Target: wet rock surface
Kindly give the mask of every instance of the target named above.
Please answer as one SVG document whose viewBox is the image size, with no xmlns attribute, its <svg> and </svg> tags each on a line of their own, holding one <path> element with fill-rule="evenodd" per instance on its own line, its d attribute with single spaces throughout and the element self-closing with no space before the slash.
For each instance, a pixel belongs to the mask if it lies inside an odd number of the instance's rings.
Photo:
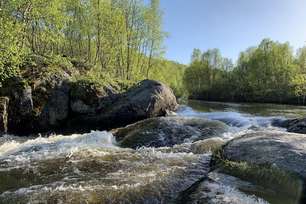
<svg viewBox="0 0 306 204">
<path fill-rule="evenodd" d="M 178 195 L 182 191 L 207 174 L 209 169 L 210 155 L 197 155 L 186 153 L 164 153 L 156 149 L 141 149 L 137 150 L 125 149 L 114 146 L 114 142 L 111 134 L 104 132 L 93 132 L 85 135 L 73 135 L 69 137 L 59 136 L 30 140 L 24 143 L 17 144 L 15 149 L 0 150 L 0 203 L 34 203 L 39 200 L 48 203 L 91 203 L 171 203 Z"/>
<path fill-rule="evenodd" d="M 222 134 L 228 130 L 228 126 L 221 122 L 201 118 L 183 117 L 161 117 L 159 118 L 155 118 L 149 119 L 130 125 L 126 127 L 113 130 L 113 133 L 122 147 L 136 148 L 141 146 L 152 147 L 172 146 L 177 144 L 181 144 L 185 142 L 192 142 L 209 138 L 216 137 L 222 137 Z"/>
<path fill-rule="evenodd" d="M 284 203 L 305 203 L 305 197 L 306 155 L 306 139 L 305 135 L 275 131 L 260 131 L 246 134 L 229 141 L 217 154 L 214 160 L 215 160 L 218 168 L 223 172 L 251 181 L 256 184 L 264 187 L 264 188 L 273 192 L 267 196 L 267 199 L 275 203 L 276 197 L 283 198 L 283 200 L 288 200 Z"/>
<path fill-rule="evenodd" d="M 253 164 L 261 165 L 268 164 L 287 171 L 296 173 L 306 178 L 306 136 L 301 134 L 286 133 L 273 131 L 272 133 L 268 131 L 264 132 L 261 131 L 244 135 L 241 137 L 234 139 L 227 143 L 223 149 L 223 153 L 224 158 L 233 161 L 244 161 Z"/>
<path fill-rule="evenodd" d="M 0 203 L 90 203 L 166 203 L 257 204 L 290 204 L 305 203 L 305 152 L 306 146 L 305 135 L 289 133 L 282 128 L 274 127 L 283 121 L 282 117 L 265 117 L 234 113 L 233 109 L 223 112 L 203 113 L 186 108 L 175 113 L 166 110 L 168 117 L 149 118 L 125 127 L 106 132 L 96 131 L 84 134 L 60 135 L 52 135 L 48 137 L 29 138 L 7 135 L 0 137 Z M 55 127 L 68 124 L 71 117 L 94 116 L 111 111 L 112 100 L 119 101 L 128 96 L 114 92 L 111 88 L 106 91 L 87 83 L 80 85 L 58 86 L 51 94 L 54 101 L 46 103 L 46 107 L 51 107 L 45 119 L 41 117 L 40 121 L 48 121 L 47 126 Z M 151 110 L 163 110 L 159 108 Z"/>
<path fill-rule="evenodd" d="M 299 118 L 297 119 L 292 119 L 284 121 L 281 125 L 282 127 L 287 128 L 288 132 L 298 133 L 305 134 L 306 134 L 306 118 Z"/>
</svg>

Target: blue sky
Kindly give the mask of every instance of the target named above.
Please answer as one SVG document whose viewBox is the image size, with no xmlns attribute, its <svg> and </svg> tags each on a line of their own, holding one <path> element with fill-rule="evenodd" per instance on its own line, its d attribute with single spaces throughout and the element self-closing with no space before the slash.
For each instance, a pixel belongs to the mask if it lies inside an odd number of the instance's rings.
<svg viewBox="0 0 306 204">
<path fill-rule="evenodd" d="M 164 13 L 163 18 L 163 29 L 169 33 L 169 37 L 165 40 L 166 58 L 187 64 L 189 63 L 193 48 L 200 48 L 202 51 L 210 48 L 219 48 L 224 56 L 231 58 L 235 61 L 238 57 L 240 51 L 242 51 L 251 46 L 257 45 L 263 38 L 270 38 L 282 42 L 288 41 L 295 48 L 301 47 L 306 44 L 306 0 L 161 0 L 161 7 Z"/>
</svg>

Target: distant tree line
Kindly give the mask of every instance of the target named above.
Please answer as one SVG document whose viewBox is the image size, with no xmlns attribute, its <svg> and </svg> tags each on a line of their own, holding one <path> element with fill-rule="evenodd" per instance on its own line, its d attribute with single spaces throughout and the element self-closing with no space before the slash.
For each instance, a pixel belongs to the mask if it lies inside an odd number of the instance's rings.
<svg viewBox="0 0 306 204">
<path fill-rule="evenodd" d="M 163 51 L 162 43 L 166 35 L 161 28 L 162 14 L 159 0 L 153 0 L 147 1 L 139 0 L 21 0 L 0 0 L 0 82 L 11 76 L 17 75 L 25 60 L 29 55 L 52 56 L 76 59 L 94 65 L 93 75 L 98 76 L 102 73 L 110 78 L 126 81 L 135 81 L 147 78 L 158 78 L 159 72 L 165 73 L 167 77 L 171 74 L 182 78 L 181 64 L 176 70 L 173 66 L 179 65 L 162 59 Z M 173 85 L 177 82 L 168 82 Z"/>
<path fill-rule="evenodd" d="M 202 53 L 199 49 L 194 49 L 191 60 L 190 66 L 185 70 L 184 79 L 184 83 L 190 98 L 209 100 L 246 102 L 262 102 L 285 103 L 305 104 L 306 94 L 306 47 L 300 48 L 296 55 L 288 43 L 281 43 L 273 41 L 269 39 L 264 39 L 258 46 L 250 48 L 243 52 L 241 52 L 236 64 L 233 64 L 229 59 L 222 57 L 218 49 L 209 50 Z"/>
</svg>

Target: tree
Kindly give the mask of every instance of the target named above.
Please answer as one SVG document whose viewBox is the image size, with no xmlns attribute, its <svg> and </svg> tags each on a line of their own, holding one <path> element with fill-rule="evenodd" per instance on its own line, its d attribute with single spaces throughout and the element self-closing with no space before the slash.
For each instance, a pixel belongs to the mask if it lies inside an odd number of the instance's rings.
<svg viewBox="0 0 306 204">
<path fill-rule="evenodd" d="M 42 0 L 0 0 L 1 29 L 0 33 L 1 42 L 0 65 L 0 81 L 10 76 L 18 74 L 18 69 L 24 63 L 23 54 L 41 56 L 58 61 L 58 59 L 77 61 L 92 65 L 87 75 L 101 77 L 101 81 L 107 78 L 129 84 L 145 78 L 156 78 L 167 79 L 159 75 L 156 68 L 173 80 L 172 84 L 179 84 L 175 78 L 169 76 L 165 69 L 160 66 L 162 60 L 173 74 L 181 73 L 181 66 L 167 61 L 162 58 L 163 52 L 162 43 L 166 35 L 162 30 L 162 14 L 159 0 L 153 0 L 149 2 L 142 0 L 53 0 L 46 1 Z M 172 68 L 178 66 L 177 70 Z M 180 81 L 180 77 L 176 78 Z"/>
<path fill-rule="evenodd" d="M 209 100 L 225 100 L 246 101 L 269 102 L 281 102 L 291 101 L 293 97 L 301 97 L 304 91 L 304 75 L 306 72 L 306 48 L 300 49 L 295 60 L 292 49 L 288 43 L 281 43 L 273 41 L 269 39 L 264 39 L 258 46 L 252 47 L 241 53 L 235 67 L 229 59 L 222 57 L 218 49 L 211 49 L 202 53 L 200 61 L 196 60 L 201 51 L 196 50 L 192 53 L 191 62 L 191 66 L 186 70 L 184 79 L 186 87 L 192 96 Z M 201 74 L 200 68 L 205 69 L 205 73 Z M 196 86 L 197 82 L 202 86 Z M 197 87 L 192 89 L 192 87 Z"/>
<path fill-rule="evenodd" d="M 19 65 L 22 63 L 25 51 L 21 42 L 23 30 L 21 26 L 15 22 L 15 20 L 10 15 L 12 11 L 11 9 L 12 5 L 8 2 L 0 1 L 0 9 L 1 7 L 0 14 L 0 55 L 0 88 L 2 83 L 2 82 L 11 77 L 19 74 Z"/>
<path fill-rule="evenodd" d="M 191 63 L 202 61 L 201 60 L 202 53 L 200 49 L 194 49 L 191 57 Z"/>
</svg>

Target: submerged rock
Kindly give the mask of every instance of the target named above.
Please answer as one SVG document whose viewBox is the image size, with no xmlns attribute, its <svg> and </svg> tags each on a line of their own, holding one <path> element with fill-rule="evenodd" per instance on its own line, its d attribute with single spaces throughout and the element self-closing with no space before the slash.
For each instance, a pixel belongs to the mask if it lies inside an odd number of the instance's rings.
<svg viewBox="0 0 306 204">
<path fill-rule="evenodd" d="M 223 123 L 218 121 L 214 121 L 201 118 L 168 117 L 160 117 L 145 120 L 125 127 L 114 130 L 113 133 L 119 142 L 122 147 L 126 147 L 135 148 L 143 146 L 149 147 L 153 147 L 172 146 L 177 144 L 181 144 L 185 142 L 191 142 L 201 140 L 218 136 L 222 137 L 222 134 L 228 130 L 228 126 Z"/>
<path fill-rule="evenodd" d="M 306 118 L 300 118 L 298 119 L 294 119 L 283 121 L 283 123 L 281 125 L 282 127 L 287 128 L 288 132 L 290 132 L 306 134 Z"/>
<path fill-rule="evenodd" d="M 269 204 L 266 201 L 249 193 L 244 192 L 239 189 L 243 185 L 236 186 L 231 177 L 230 180 L 225 182 L 219 179 L 220 178 L 215 179 L 210 176 L 211 172 L 207 178 L 200 180 L 193 185 L 185 191 L 181 193 L 176 202 L 178 204 Z M 251 186 L 251 185 L 247 184 L 243 184 L 247 186 L 249 191 Z M 229 177 L 231 176 L 226 176 Z"/>
<path fill-rule="evenodd" d="M 306 138 L 304 135 L 300 134 L 287 133 L 274 131 L 268 131 L 266 132 L 258 132 L 250 133 L 234 139 L 228 142 L 219 153 L 220 155 L 215 156 L 219 167 L 225 172 L 259 184 L 276 191 L 276 193 L 285 194 L 293 200 L 297 201 L 305 202 L 305 184 L 304 184 L 306 177 Z"/>
</svg>

